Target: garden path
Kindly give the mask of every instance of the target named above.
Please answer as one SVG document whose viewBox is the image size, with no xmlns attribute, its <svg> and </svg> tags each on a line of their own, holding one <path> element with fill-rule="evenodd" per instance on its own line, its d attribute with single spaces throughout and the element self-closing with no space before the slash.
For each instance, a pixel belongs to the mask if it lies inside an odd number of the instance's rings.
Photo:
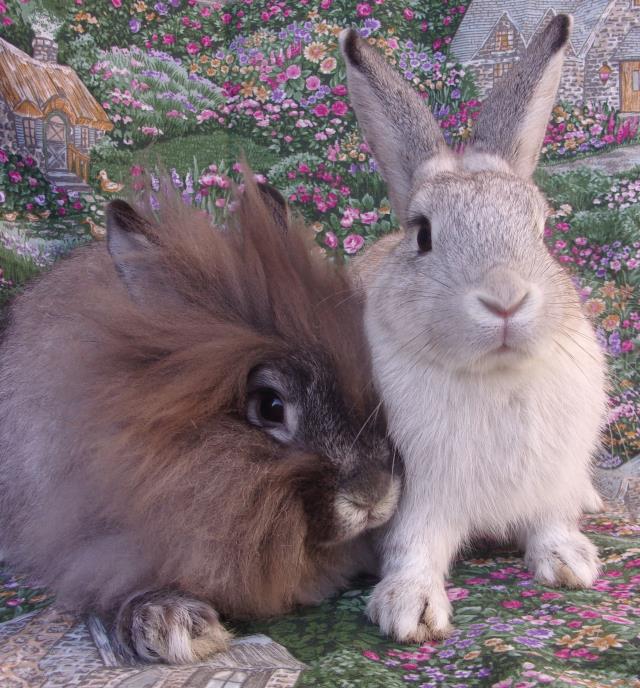
<svg viewBox="0 0 640 688">
<path fill-rule="evenodd" d="M 633 145 L 629 146 L 623 146 L 612 151 L 589 157 L 580 158 L 569 162 L 557 164 L 546 164 L 540 167 L 550 174 L 569 172 L 577 169 L 587 167 L 604 172 L 608 174 L 616 174 L 635 166 L 640 165 L 640 145 Z"/>
</svg>

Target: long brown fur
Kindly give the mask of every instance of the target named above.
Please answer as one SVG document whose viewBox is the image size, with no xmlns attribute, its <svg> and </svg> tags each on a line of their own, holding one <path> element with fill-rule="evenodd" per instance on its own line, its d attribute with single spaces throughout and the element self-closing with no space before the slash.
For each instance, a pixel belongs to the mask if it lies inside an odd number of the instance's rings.
<svg viewBox="0 0 640 688">
<path fill-rule="evenodd" d="M 377 498 L 386 495 L 389 477 L 384 436 L 369 422 L 378 404 L 371 391 L 368 355 L 362 329 L 362 307 L 345 274 L 311 250 L 306 229 L 294 222 L 285 232 L 254 183 L 248 182 L 239 209 L 226 229 L 212 229 L 209 218 L 169 196 L 163 198 L 159 222 L 150 215 L 135 227 L 150 239 L 141 301 L 132 297 L 103 244 L 83 248 L 35 282 L 15 302 L 0 350 L 0 541 L 13 564 L 41 578 L 68 608 L 111 612 L 136 590 L 176 588 L 210 601 L 218 612 L 235 617 L 270 615 L 324 597 L 358 568 L 358 543 L 332 543 L 332 498 L 339 486 L 364 474 Z M 342 467 L 314 448 L 283 446 L 246 422 L 247 379 L 253 368 L 275 359 L 328 366 L 344 409 L 344 428 L 328 431 L 345 435 L 337 444 L 383 455 Z"/>
</svg>

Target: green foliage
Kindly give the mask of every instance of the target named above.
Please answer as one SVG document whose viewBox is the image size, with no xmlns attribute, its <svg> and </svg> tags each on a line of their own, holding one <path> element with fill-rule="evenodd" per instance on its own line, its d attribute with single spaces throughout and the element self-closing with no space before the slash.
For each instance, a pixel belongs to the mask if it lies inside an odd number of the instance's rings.
<svg viewBox="0 0 640 688">
<path fill-rule="evenodd" d="M 576 211 L 593 209 L 593 199 L 608 190 L 611 183 L 611 178 L 602 172 L 588 168 L 584 168 L 560 174 L 554 174 L 552 170 L 548 171 L 539 168 L 534 176 L 536 182 L 553 206 L 557 208 L 564 204 L 568 204 Z"/>
<path fill-rule="evenodd" d="M 0 4 L 0 37 L 8 41 L 28 54 L 31 54 L 32 48 L 32 41 L 34 37 L 34 33 L 30 26 L 24 19 L 21 10 L 19 0 L 3 0 Z M 2 11 L 5 6 L 5 11 Z"/>
</svg>

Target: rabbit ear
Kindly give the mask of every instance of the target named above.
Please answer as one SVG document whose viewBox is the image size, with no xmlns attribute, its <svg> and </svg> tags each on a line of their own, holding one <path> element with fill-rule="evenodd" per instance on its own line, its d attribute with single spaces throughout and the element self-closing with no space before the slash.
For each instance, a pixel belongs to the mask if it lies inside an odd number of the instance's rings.
<svg viewBox="0 0 640 688">
<path fill-rule="evenodd" d="M 114 200 L 107 206 L 106 213 L 107 237 L 107 247 L 118 273 L 135 301 L 139 301 L 143 299 L 149 285 L 156 282 L 155 273 L 156 251 L 153 241 L 153 234 L 148 224 L 129 204 L 122 200 Z"/>
<path fill-rule="evenodd" d="M 287 232 L 289 221 L 289 211 L 287 202 L 280 192 L 276 188 L 269 184 L 265 183 L 259 183 L 258 188 L 261 194 L 265 204 L 269 209 L 277 225 L 281 228 L 283 232 Z"/>
<path fill-rule="evenodd" d="M 359 124 L 387 183 L 393 207 L 402 224 L 406 221 L 406 215 L 415 172 L 425 161 L 447 148 L 440 128 L 428 106 L 408 82 L 391 67 L 380 53 L 360 38 L 355 29 L 347 29 L 340 34 L 340 46 L 346 62 L 349 96 Z"/>
<path fill-rule="evenodd" d="M 565 48 L 569 41 L 572 22 L 572 16 L 561 14 L 553 18 L 542 32 L 533 39 L 525 55 L 503 79 L 496 84 L 483 105 L 478 119 L 474 126 L 471 142 L 473 149 L 498 155 L 507 160 L 520 176 L 528 179 L 535 169 L 552 108 L 555 101 L 563 64 Z"/>
</svg>

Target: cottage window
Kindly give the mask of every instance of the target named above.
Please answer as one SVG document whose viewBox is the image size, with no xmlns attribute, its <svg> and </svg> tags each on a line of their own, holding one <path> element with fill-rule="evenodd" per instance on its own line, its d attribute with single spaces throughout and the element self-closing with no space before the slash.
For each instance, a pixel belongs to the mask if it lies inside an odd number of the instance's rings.
<svg viewBox="0 0 640 688">
<path fill-rule="evenodd" d="M 36 120 L 29 118 L 23 118 L 23 127 L 25 142 L 26 146 L 32 149 L 36 147 Z"/>
<path fill-rule="evenodd" d="M 633 70 L 632 73 L 632 90 L 635 91 L 640 91 L 640 70 Z"/>
<path fill-rule="evenodd" d="M 514 39 L 514 33 L 512 29 L 502 29 L 497 31 L 496 36 L 496 51 L 505 51 L 513 49 Z"/>
<path fill-rule="evenodd" d="M 81 148 L 86 149 L 90 148 L 89 147 L 89 131 L 87 127 L 81 127 L 80 130 L 81 134 L 80 138 Z"/>
<path fill-rule="evenodd" d="M 503 63 L 498 63 L 494 65 L 493 70 L 493 75 L 494 83 L 506 75 L 510 70 L 512 66 L 512 62 L 501 62 Z"/>
</svg>

